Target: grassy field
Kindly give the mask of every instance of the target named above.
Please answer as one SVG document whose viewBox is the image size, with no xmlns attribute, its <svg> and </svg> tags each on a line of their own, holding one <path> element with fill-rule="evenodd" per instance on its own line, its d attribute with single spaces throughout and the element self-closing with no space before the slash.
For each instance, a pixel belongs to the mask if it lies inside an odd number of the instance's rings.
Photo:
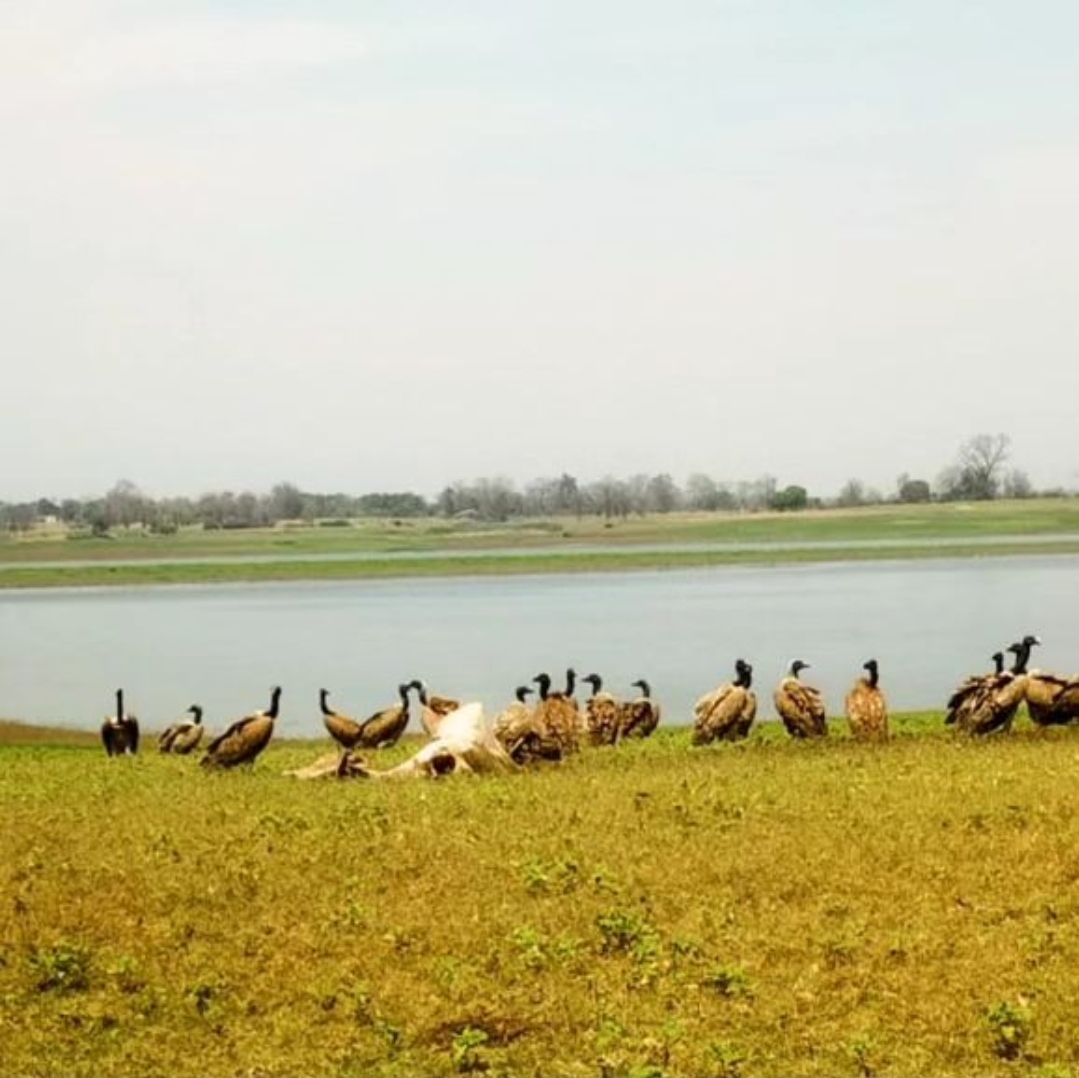
<svg viewBox="0 0 1079 1078">
<path fill-rule="evenodd" d="M 591 517 L 515 522 L 500 526 L 468 521 L 420 520 L 370 520 L 339 527 L 290 526 L 236 531 L 185 530 L 171 536 L 118 533 L 107 539 L 73 538 L 57 532 L 0 538 L 0 587 L 89 586 L 350 578 L 413 575 L 494 574 L 672 568 L 708 565 L 992 554 L 1079 552 L 1079 499 L 1048 499 L 1031 501 L 877 507 L 782 514 L 677 514 L 636 517 L 610 522 Z M 642 546 L 693 544 L 782 544 L 778 549 L 734 550 L 646 550 Z M 843 550 L 813 547 L 820 543 L 847 543 Z M 290 561 L 329 555 L 340 561 Z M 235 559 L 225 563 L 198 562 L 199 558 Z M 415 555 L 407 561 L 393 560 L 400 552 Z M 1001 540 L 990 548 L 977 545 L 987 539 Z M 484 552 L 485 558 L 463 558 L 459 555 Z M 882 541 L 897 544 L 884 550 L 873 545 Z"/>
<path fill-rule="evenodd" d="M 327 743 L 275 743 L 250 773 L 207 774 L 183 757 L 106 760 L 98 747 L 31 745 L 13 727 L 0 732 L 0 896 L 0 1073 L 34 1075 L 353 1075 L 380 1074 L 598 1075 L 1066 1075 L 1079 1073 L 1079 784 L 1079 731 L 1032 731 L 1025 719 L 1007 739 L 970 742 L 945 733 L 938 715 L 906 717 L 888 745 L 854 744 L 837 728 L 825 744 L 793 744 L 771 723 L 744 744 L 691 749 L 688 730 L 668 730 L 649 743 L 588 751 L 560 766 L 500 779 L 451 779 L 438 783 L 299 783 L 280 774 L 326 750 Z"/>
</svg>

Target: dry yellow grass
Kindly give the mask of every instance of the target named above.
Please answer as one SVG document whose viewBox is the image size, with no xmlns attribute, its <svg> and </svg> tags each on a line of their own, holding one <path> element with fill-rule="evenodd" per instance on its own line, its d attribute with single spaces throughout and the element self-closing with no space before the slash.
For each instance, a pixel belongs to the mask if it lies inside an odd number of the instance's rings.
<svg viewBox="0 0 1079 1078">
<path fill-rule="evenodd" d="M 688 729 L 615 749 L 586 750 L 563 765 L 509 778 L 405 783 L 300 783 L 279 774 L 325 750 L 325 745 L 272 745 L 251 773 L 205 774 L 194 760 L 154 756 L 112 760 L 80 748 L 0 750 L 0 896 L 0 1072 L 6 1075 L 489 1074 L 593 1075 L 1070 1074 L 1079 1063 L 1079 783 L 1079 733 L 1023 729 L 1000 741 L 970 742 L 943 735 L 936 718 L 884 745 L 859 744 L 837 735 L 819 744 L 791 744 L 769 728 L 743 744 L 690 748 Z"/>
</svg>

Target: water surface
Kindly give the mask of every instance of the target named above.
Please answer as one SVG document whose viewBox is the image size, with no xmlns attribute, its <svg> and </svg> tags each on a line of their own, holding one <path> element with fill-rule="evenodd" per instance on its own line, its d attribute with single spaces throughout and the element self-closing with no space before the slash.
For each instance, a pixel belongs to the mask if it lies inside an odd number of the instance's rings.
<svg viewBox="0 0 1079 1078">
<path fill-rule="evenodd" d="M 17 591 L 0 595 L 0 715 L 95 729 L 121 686 L 146 729 L 158 729 L 192 703 L 204 704 L 210 729 L 267 702 L 272 685 L 283 685 L 281 734 L 296 736 L 320 733 L 316 690 L 326 686 L 338 708 L 361 717 L 393 701 L 398 682 L 420 677 L 441 694 L 481 700 L 493 712 L 511 698 L 514 687 L 547 670 L 559 681 L 567 666 L 602 675 L 612 692 L 629 694 L 632 680 L 647 677 L 669 723 L 690 721 L 693 700 L 729 675 L 736 656 L 754 663 L 762 718 L 771 716 L 771 688 L 795 656 L 813 664 L 805 677 L 823 688 L 832 714 L 841 712 L 843 695 L 866 658 L 877 657 L 893 710 L 939 707 L 961 677 L 989 666 L 989 654 L 1029 631 L 1046 641 L 1034 660 L 1041 667 L 1079 673 L 1079 556 L 1018 557 L 712 568 L 591 574 Z"/>
</svg>

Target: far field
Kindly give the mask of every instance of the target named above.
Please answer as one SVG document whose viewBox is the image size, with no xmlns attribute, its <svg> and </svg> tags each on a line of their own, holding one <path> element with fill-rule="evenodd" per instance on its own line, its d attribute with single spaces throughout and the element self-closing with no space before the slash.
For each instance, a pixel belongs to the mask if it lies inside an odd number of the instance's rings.
<svg viewBox="0 0 1079 1078">
<path fill-rule="evenodd" d="M 693 749 L 686 730 L 664 730 L 651 742 L 585 752 L 563 764 L 504 778 L 404 782 L 301 783 L 280 773 L 325 751 L 329 742 L 273 744 L 252 772 L 206 775 L 192 758 L 106 759 L 97 745 L 0 747 L 0 895 L 0 1073 L 26 1075 L 630 1075 L 1042 1075 L 1079 1075 L 1079 730 L 1033 731 L 1024 720 L 1009 738 L 973 742 L 946 734 L 937 715 L 906 717 L 889 745 L 848 741 L 839 722 L 826 744 L 793 744 L 771 723 L 744 744 Z"/>
<path fill-rule="evenodd" d="M 291 523 L 268 529 L 212 531 L 192 529 L 165 536 L 117 531 L 105 539 L 69 534 L 61 530 L 0 538 L 0 587 L 357 578 L 382 576 L 558 572 L 667 568 L 724 564 L 1029 553 L 1079 553 L 1079 497 L 980 503 L 874 507 L 792 513 L 655 515 L 606 521 L 596 516 L 518 521 L 499 525 L 466 520 L 360 520 L 329 525 Z"/>
</svg>

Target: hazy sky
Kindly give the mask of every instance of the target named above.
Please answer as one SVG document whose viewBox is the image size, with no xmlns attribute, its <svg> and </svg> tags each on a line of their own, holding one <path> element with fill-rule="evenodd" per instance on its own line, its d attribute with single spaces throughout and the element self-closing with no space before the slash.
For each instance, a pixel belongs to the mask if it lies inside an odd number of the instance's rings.
<svg viewBox="0 0 1079 1078">
<path fill-rule="evenodd" d="M 519 483 L 568 471 L 583 481 L 642 472 L 736 480 L 770 474 L 827 496 L 853 475 L 890 492 L 900 471 L 932 479 L 974 433 L 1011 433 L 1014 459 L 1039 484 L 1079 485 L 1079 5 L 1072 0 L 665 0 L 442 2 L 0 0 L 0 348 L 4 372 L 0 500 L 101 494 L 122 477 L 154 496 L 269 487 L 282 479 L 316 491 L 438 490 L 452 481 L 505 475 Z"/>
</svg>

